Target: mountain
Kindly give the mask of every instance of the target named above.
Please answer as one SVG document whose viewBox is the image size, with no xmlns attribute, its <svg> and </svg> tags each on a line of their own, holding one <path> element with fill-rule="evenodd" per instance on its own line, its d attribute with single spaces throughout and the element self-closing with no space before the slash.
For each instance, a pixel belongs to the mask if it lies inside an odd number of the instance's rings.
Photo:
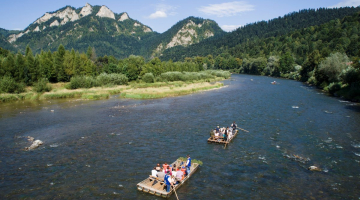
<svg viewBox="0 0 360 200">
<path fill-rule="evenodd" d="M 198 43 L 208 38 L 216 36 L 221 36 L 226 33 L 220 28 L 216 22 L 212 20 L 193 17 L 189 17 L 185 19 L 180 21 L 173 26 L 165 32 L 157 36 L 151 38 L 143 43 L 146 49 L 147 57 L 157 57 L 161 56 L 166 49 L 170 49 L 177 46 L 187 47 L 194 44 Z"/>
<path fill-rule="evenodd" d="M 139 41 L 150 36 L 157 34 L 149 27 L 144 25 L 138 21 L 130 18 L 126 12 L 118 14 L 113 13 L 110 9 L 105 6 L 93 6 L 87 4 L 83 7 L 78 9 L 68 6 L 51 13 L 46 13 L 31 24 L 22 32 L 15 34 L 8 35 L 8 41 L 22 52 L 28 44 L 35 52 L 40 52 L 40 50 L 56 50 L 61 43 L 68 49 L 74 48 L 84 53 L 89 46 L 95 47 L 99 56 L 107 54 L 122 57 L 127 57 L 128 55 L 136 53 L 139 46 Z"/>
<path fill-rule="evenodd" d="M 182 60 L 186 57 L 203 56 L 211 55 L 216 56 L 227 51 L 230 48 L 232 48 L 238 45 L 242 45 L 250 40 L 255 40 L 259 38 L 270 38 L 285 35 L 293 31 L 313 26 L 320 25 L 335 19 L 340 19 L 360 11 L 360 7 L 346 7 L 342 8 L 336 8 L 330 9 L 326 8 L 314 9 L 305 9 L 298 12 L 293 12 L 281 17 L 266 21 L 262 21 L 249 24 L 221 37 L 213 37 L 190 46 L 186 48 L 181 46 L 165 50 L 159 59 L 166 60 L 172 59 L 174 61 Z"/>
<path fill-rule="evenodd" d="M 47 50 L 56 51 L 60 43 L 67 49 L 73 48 L 81 52 L 85 52 L 89 46 L 94 47 L 98 56 L 112 55 L 118 58 L 124 58 L 130 55 L 141 55 L 147 58 L 158 56 L 165 50 L 179 45 L 186 46 L 197 43 L 212 36 L 225 33 L 214 21 L 191 17 L 179 22 L 163 34 L 156 33 L 149 27 L 136 20 L 133 19 L 125 12 L 118 14 L 115 13 L 105 6 L 92 6 L 87 3 L 84 7 L 76 9 L 70 6 L 65 7 L 53 12 L 46 13 L 31 24 L 25 30 L 18 32 L 0 32 L 8 41 L 14 47 L 23 52 L 28 44 L 33 51 L 38 53 L 42 50 Z"/>
</svg>

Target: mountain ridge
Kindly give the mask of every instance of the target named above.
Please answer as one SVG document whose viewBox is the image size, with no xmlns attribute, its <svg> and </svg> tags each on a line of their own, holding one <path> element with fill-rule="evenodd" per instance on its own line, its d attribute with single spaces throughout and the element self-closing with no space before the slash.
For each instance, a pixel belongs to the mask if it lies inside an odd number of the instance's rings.
<svg viewBox="0 0 360 200">
<path fill-rule="evenodd" d="M 47 12 L 36 20 L 23 30 L 18 32 L 4 31 L 4 35 L 10 44 L 22 53 L 28 44 L 34 52 L 39 52 L 42 50 L 48 50 L 55 51 L 61 43 L 68 49 L 73 48 L 80 51 L 85 52 L 89 46 L 95 47 L 99 56 L 108 55 L 113 55 L 120 58 L 125 58 L 132 54 L 144 56 L 148 58 L 159 56 L 164 50 L 178 45 L 187 46 L 198 42 L 202 40 L 224 32 L 215 21 L 206 19 L 206 20 L 194 17 L 185 19 L 178 22 L 184 27 L 175 26 L 171 27 L 165 34 L 161 34 L 154 31 L 150 27 L 143 24 L 139 21 L 131 18 L 127 12 L 115 13 L 106 6 L 91 5 L 87 3 L 84 7 L 75 8 L 68 5 L 52 12 Z M 144 47 L 144 45 L 151 44 L 150 46 Z M 173 31 L 174 27 L 177 31 Z M 154 41 L 158 41 L 155 45 Z"/>
</svg>

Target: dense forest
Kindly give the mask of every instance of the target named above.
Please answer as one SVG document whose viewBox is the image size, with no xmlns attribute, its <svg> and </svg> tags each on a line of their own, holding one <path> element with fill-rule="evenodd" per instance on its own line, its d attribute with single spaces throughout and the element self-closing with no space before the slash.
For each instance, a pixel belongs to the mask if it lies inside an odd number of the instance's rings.
<svg viewBox="0 0 360 200">
<path fill-rule="evenodd" d="M 234 31 L 221 37 L 213 37 L 205 40 L 197 44 L 192 45 L 187 48 L 180 46 L 165 50 L 160 58 L 160 59 L 165 60 L 171 59 L 175 61 L 182 60 L 186 57 L 203 56 L 211 55 L 215 56 L 228 51 L 228 49 L 241 44 L 250 40 L 254 40 L 258 39 L 276 37 L 284 35 L 294 31 L 313 26 L 320 25 L 335 19 L 341 19 L 347 16 L 360 11 L 360 7 L 344 7 L 342 8 L 332 8 L 306 9 L 287 14 L 287 15 L 266 21 L 255 22 L 241 27 Z"/>
</svg>

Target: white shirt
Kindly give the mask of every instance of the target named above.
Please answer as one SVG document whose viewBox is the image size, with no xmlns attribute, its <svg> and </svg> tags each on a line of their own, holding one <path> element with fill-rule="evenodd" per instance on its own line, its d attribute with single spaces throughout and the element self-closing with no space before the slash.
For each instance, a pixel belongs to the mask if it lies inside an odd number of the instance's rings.
<svg viewBox="0 0 360 200">
<path fill-rule="evenodd" d="M 154 175 L 156 178 L 157 174 L 157 171 L 153 169 L 151 172 L 153 177 Z"/>
</svg>

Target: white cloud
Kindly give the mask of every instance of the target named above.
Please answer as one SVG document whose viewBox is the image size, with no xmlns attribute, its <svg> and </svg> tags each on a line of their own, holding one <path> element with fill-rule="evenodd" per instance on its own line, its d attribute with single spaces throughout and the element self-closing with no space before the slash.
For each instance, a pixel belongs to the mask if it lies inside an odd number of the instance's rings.
<svg viewBox="0 0 360 200">
<path fill-rule="evenodd" d="M 239 13 L 243 12 L 252 11 L 254 10 L 254 6 L 250 4 L 249 4 L 245 1 L 235 1 L 233 2 L 224 3 L 218 4 L 211 4 L 207 6 L 204 6 L 198 9 L 201 12 L 208 14 L 215 15 L 219 17 L 229 16 L 233 16 Z"/>
<path fill-rule="evenodd" d="M 167 14 L 165 12 L 161 11 L 155 11 L 157 12 L 153 13 L 148 17 L 151 19 L 162 18 L 166 18 L 167 16 Z"/>
<path fill-rule="evenodd" d="M 343 0 L 337 4 L 333 6 L 330 6 L 330 8 L 341 7 L 352 7 L 352 6 L 356 7 L 360 5 L 360 0 Z"/>
<path fill-rule="evenodd" d="M 176 13 L 175 11 L 177 7 L 175 6 L 168 5 L 164 4 L 158 4 L 156 7 L 156 11 L 149 16 L 148 17 L 148 18 L 152 19 L 161 18 L 165 18 L 169 16 L 167 15 L 175 15 Z"/>
<path fill-rule="evenodd" d="M 222 25 L 221 28 L 225 31 L 230 32 L 240 27 L 242 27 L 242 25 Z"/>
</svg>

